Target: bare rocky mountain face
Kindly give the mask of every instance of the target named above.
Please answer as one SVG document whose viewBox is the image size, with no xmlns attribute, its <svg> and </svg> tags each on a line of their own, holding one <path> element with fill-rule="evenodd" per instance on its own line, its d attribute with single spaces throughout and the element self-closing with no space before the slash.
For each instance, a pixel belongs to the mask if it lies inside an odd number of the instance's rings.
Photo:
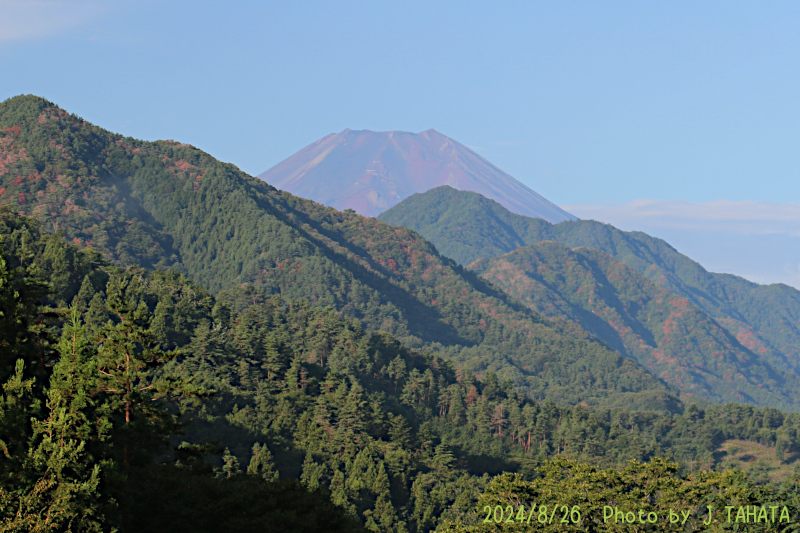
<svg viewBox="0 0 800 533">
<path fill-rule="evenodd" d="M 577 219 L 498 168 L 465 146 L 432 129 L 417 134 L 399 131 L 379 132 L 347 129 L 337 134 L 331 134 L 313 143 L 260 175 L 261 179 L 278 188 L 341 210 L 350 209 L 367 216 L 376 216 L 408 197 L 445 184 L 459 190 L 476 192 L 499 203 L 514 213 L 544 219 L 553 223 Z"/>
</svg>

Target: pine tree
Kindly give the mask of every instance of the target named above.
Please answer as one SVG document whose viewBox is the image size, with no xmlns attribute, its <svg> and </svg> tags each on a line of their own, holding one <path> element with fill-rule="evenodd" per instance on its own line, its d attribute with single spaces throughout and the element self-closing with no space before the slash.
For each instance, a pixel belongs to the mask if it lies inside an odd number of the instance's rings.
<svg viewBox="0 0 800 533">
<path fill-rule="evenodd" d="M 226 447 L 223 454 L 222 458 L 223 464 L 222 469 L 222 473 L 223 477 L 230 478 L 237 475 L 241 474 L 241 469 L 239 463 L 238 458 L 230 452 L 230 450 Z"/>
<path fill-rule="evenodd" d="M 326 476 L 327 468 L 325 464 L 315 462 L 314 458 L 310 451 L 307 451 L 303 465 L 300 480 L 309 489 L 314 490 L 326 485 Z"/>
<path fill-rule="evenodd" d="M 286 372 L 285 379 L 285 390 L 290 393 L 300 391 L 304 391 L 306 386 L 308 385 L 308 372 L 302 363 L 302 359 L 299 354 L 295 354 L 292 358 L 289 368 Z"/>
<path fill-rule="evenodd" d="M 445 442 L 441 442 L 435 449 L 432 463 L 435 469 L 441 472 L 446 472 L 450 470 L 455 460 L 455 458 L 450 448 Z"/>
<path fill-rule="evenodd" d="M 277 481 L 279 478 L 279 474 L 276 468 L 270 451 L 268 447 L 259 443 L 254 443 L 252 450 L 252 455 L 247 469 L 247 473 L 253 475 L 257 475 L 269 481 Z"/>
<path fill-rule="evenodd" d="M 54 368 L 46 394 L 46 409 L 43 418 L 33 418 L 30 445 L 23 462 L 18 467 L 23 479 L 28 480 L 28 485 L 9 493 L 6 482 L 0 490 L 0 507 L 14 511 L 12 515 L 5 515 L 0 531 L 102 531 L 104 522 L 100 509 L 100 474 L 103 461 L 102 452 L 98 445 L 107 438 L 110 428 L 108 420 L 96 411 L 91 392 L 95 388 L 94 353 L 80 320 L 77 308 L 73 307 L 58 347 L 61 358 Z M 6 388 L 6 393 L 29 393 L 33 389 L 22 380 L 22 361 L 19 360 L 15 376 Z"/>
<path fill-rule="evenodd" d="M 404 448 L 409 446 L 411 444 L 412 434 L 412 430 L 405 418 L 401 415 L 396 415 L 389 412 L 388 416 L 390 420 L 389 434 L 391 441 L 397 443 L 397 445 Z"/>
<path fill-rule="evenodd" d="M 0 380 L 4 380 L 14 373 L 16 361 L 21 358 L 26 362 L 26 372 L 37 369 L 37 377 L 45 378 L 45 362 L 39 349 L 41 327 L 37 327 L 35 320 L 39 312 L 39 300 L 44 294 L 44 284 L 38 281 L 26 271 L 31 267 L 31 257 L 17 258 L 7 257 L 1 236 L 0 239 Z M 27 268 L 23 266 L 27 261 Z"/>
<path fill-rule="evenodd" d="M 495 435 L 500 438 L 503 438 L 503 431 L 507 423 L 504 406 L 503 403 L 498 403 L 495 407 L 491 416 L 490 421 L 491 428 Z"/>
<path fill-rule="evenodd" d="M 112 275 L 107 287 L 107 306 L 116 318 L 117 323 L 108 322 L 100 328 L 96 336 L 97 354 L 98 389 L 104 396 L 106 409 L 121 420 L 115 426 L 115 431 L 121 432 L 122 461 L 125 466 L 136 458 L 148 462 L 152 460 L 150 453 L 156 448 L 166 444 L 166 438 L 177 429 L 175 418 L 160 407 L 159 400 L 200 395 L 202 391 L 188 381 L 167 377 L 158 379 L 154 375 L 153 370 L 178 355 L 177 352 L 165 352 L 158 349 L 155 337 L 149 329 L 151 315 L 144 301 L 138 299 L 144 282 L 143 274 L 132 271 Z"/>
<path fill-rule="evenodd" d="M 29 449 L 32 432 L 29 420 L 41 417 L 41 403 L 34 391 L 35 380 L 24 378 L 24 360 L 18 359 L 13 373 L 3 385 L 3 393 L 0 397 L 0 452 L 2 456 L 0 463 L 0 515 L 4 529 L 12 531 L 25 531 L 23 525 L 40 513 L 42 506 L 30 501 L 28 494 L 38 477 L 37 472 L 30 472 Z M 19 524 L 16 529 L 9 524 Z"/>
</svg>

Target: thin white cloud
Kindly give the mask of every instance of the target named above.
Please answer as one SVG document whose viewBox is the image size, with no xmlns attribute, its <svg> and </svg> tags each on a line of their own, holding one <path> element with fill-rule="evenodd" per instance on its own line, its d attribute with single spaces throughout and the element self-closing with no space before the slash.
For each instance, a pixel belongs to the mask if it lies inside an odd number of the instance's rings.
<svg viewBox="0 0 800 533">
<path fill-rule="evenodd" d="M 578 204 L 560 206 L 580 218 L 598 220 L 628 231 L 642 231 L 665 240 L 691 258 L 699 262 L 710 271 L 736 274 L 759 283 L 783 282 L 800 289 L 800 203 L 718 201 L 698 203 L 682 201 L 636 200 L 625 204 Z"/>
<path fill-rule="evenodd" d="M 0 0 L 0 42 L 28 40 L 52 37 L 93 19 L 105 12 L 108 2 L 72 0 Z"/>
<path fill-rule="evenodd" d="M 737 202 L 725 200 L 697 203 L 682 201 L 648 200 L 642 199 L 623 204 L 586 204 L 564 205 L 563 208 L 581 218 L 598 220 L 629 229 L 636 229 L 655 226 L 677 229 L 696 229 L 705 231 L 744 234 L 748 235 L 773 234 L 800 236 L 800 203 L 786 203 L 745 201 Z"/>
</svg>

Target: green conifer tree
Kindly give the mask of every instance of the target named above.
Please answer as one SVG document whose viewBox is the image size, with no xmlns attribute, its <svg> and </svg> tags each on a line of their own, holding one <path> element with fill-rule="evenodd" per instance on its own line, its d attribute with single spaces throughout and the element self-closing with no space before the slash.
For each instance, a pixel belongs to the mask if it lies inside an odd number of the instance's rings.
<svg viewBox="0 0 800 533">
<path fill-rule="evenodd" d="M 275 467 L 272 455 L 268 447 L 259 443 L 254 443 L 252 450 L 252 455 L 247 470 L 248 474 L 259 476 L 269 481 L 277 481 L 279 478 L 279 473 Z"/>
<path fill-rule="evenodd" d="M 222 470 L 222 476 L 228 478 L 241 474 L 241 469 L 239 463 L 238 458 L 230 452 L 230 450 L 226 447 L 223 454 L 222 459 L 223 463 Z"/>
</svg>

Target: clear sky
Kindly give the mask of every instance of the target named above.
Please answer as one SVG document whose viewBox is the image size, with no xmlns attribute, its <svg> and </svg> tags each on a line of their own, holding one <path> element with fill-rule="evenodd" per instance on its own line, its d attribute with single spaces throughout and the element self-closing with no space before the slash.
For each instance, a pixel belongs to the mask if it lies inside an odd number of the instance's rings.
<svg viewBox="0 0 800 533">
<path fill-rule="evenodd" d="M 641 199 L 690 202 L 696 210 L 713 201 L 756 202 L 765 214 L 773 203 L 800 202 L 800 3 L 787 1 L 630 2 L 560 1 L 475 2 L 465 1 L 341 2 L 0 0 L 0 100 L 22 93 L 38 94 L 106 129 L 144 139 L 174 139 L 194 145 L 255 175 L 328 133 L 351 129 L 423 131 L 431 127 L 470 147 L 553 202 L 583 208 L 618 206 Z M 613 208 L 605 218 L 614 223 Z"/>
</svg>

